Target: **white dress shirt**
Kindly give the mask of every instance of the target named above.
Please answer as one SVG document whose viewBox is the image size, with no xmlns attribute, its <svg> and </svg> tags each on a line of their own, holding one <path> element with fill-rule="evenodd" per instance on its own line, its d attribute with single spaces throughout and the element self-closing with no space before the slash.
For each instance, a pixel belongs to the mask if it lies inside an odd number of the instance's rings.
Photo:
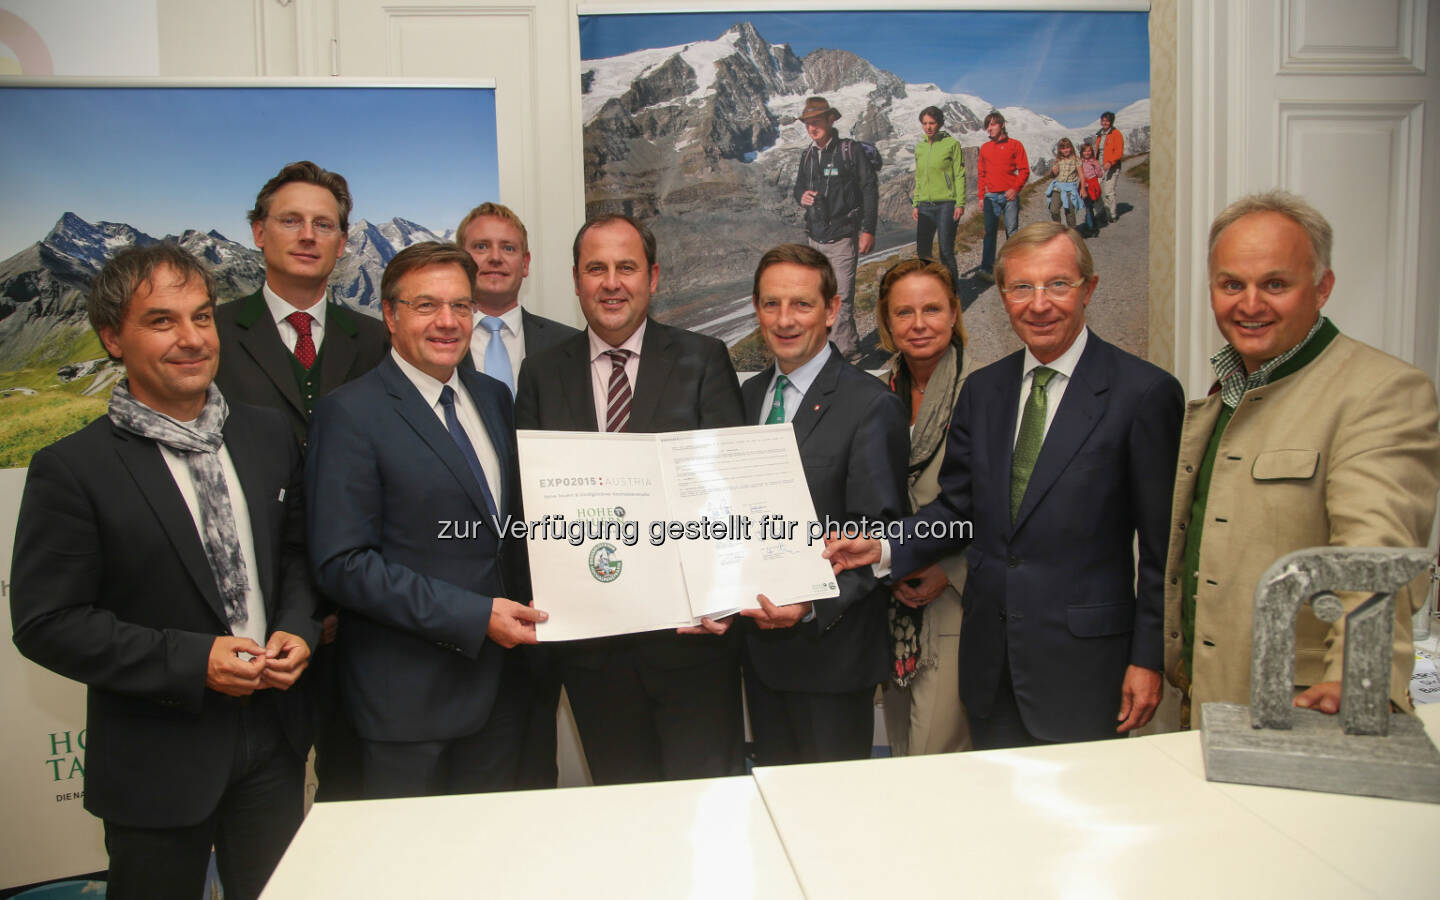
<svg viewBox="0 0 1440 900">
<path fill-rule="evenodd" d="M 267 282 L 261 290 L 271 315 L 275 322 L 283 344 L 293 355 L 299 334 L 286 318 L 297 311 L 308 312 L 312 318 L 311 329 L 312 339 L 317 356 L 321 348 L 325 331 L 328 294 L 318 302 L 306 309 L 299 309 L 276 293 Z"/>
<path fill-rule="evenodd" d="M 625 372 L 629 382 L 633 399 L 638 373 L 640 354 L 647 321 L 642 319 L 641 324 L 629 338 L 617 347 L 612 347 L 587 327 L 586 334 L 588 339 L 591 359 L 592 388 L 597 422 L 597 430 L 604 432 L 608 413 L 609 384 L 613 365 L 611 359 L 604 353 L 614 349 L 622 349 L 631 351 L 625 366 Z"/>
<path fill-rule="evenodd" d="M 452 371 L 450 378 L 443 383 L 405 361 L 393 347 L 390 355 L 406 377 L 416 388 L 437 417 L 442 427 L 449 431 L 440 399 L 443 388 L 448 385 L 454 390 L 456 415 L 478 458 L 498 514 L 504 509 L 500 463 L 492 442 L 469 393 L 456 371 Z"/>
<path fill-rule="evenodd" d="M 512 380 L 518 383 L 518 374 L 525 355 L 522 308 L 518 304 L 497 317 L 503 324 L 499 334 L 510 361 Z M 481 320 L 487 315 L 477 305 L 473 318 L 473 330 L 471 344 L 471 360 L 477 371 L 488 373 L 485 369 L 485 359 L 491 335 Z"/>
</svg>

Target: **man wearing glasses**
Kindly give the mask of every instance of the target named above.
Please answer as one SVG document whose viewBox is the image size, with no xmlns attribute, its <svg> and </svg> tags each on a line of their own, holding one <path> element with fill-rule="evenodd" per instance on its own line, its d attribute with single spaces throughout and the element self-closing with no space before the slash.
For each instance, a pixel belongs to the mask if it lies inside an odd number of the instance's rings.
<svg viewBox="0 0 1440 900">
<path fill-rule="evenodd" d="M 307 423 L 316 400 L 374 367 L 385 354 L 386 330 L 379 321 L 356 313 L 328 298 L 328 281 L 345 249 L 352 200 L 344 177 L 307 160 L 288 164 L 262 187 L 248 216 L 255 245 L 263 252 L 266 279 L 260 290 L 218 308 L 216 317 L 221 343 L 221 366 L 215 381 L 231 402 L 245 402 L 284 410 L 302 447 L 306 440 Z"/>
<path fill-rule="evenodd" d="M 309 420 L 316 400 L 374 367 L 383 356 L 388 342 L 385 328 L 378 320 L 358 314 L 327 298 L 327 283 L 345 247 L 352 200 L 345 178 L 307 160 L 288 164 L 262 187 L 248 216 L 255 245 L 263 252 L 266 280 L 257 292 L 218 307 L 215 316 L 221 351 L 216 383 L 229 401 L 276 408 L 284 414 L 302 449 L 305 445 Z M 338 709 L 335 644 L 337 619 L 333 603 L 321 598 L 322 636 L 312 661 L 310 683 L 316 715 L 317 801 L 357 799 L 359 778 L 354 732 Z"/>
<path fill-rule="evenodd" d="M 1026 348 L 970 375 L 958 399 L 937 499 L 905 520 L 905 541 L 837 540 L 826 551 L 837 571 L 876 563 L 877 573 L 903 577 L 956 550 L 948 523 L 969 521 L 973 530 L 960 653 L 960 693 L 969 712 L 976 750 L 1114 737 L 1147 724 L 1161 698 L 1163 578 L 1171 493 L 1183 404 L 1182 388 L 1171 375 L 1089 333 L 1084 314 L 1098 283 L 1090 253 L 1076 231 L 1054 223 L 1036 223 L 1016 231 L 1000 252 L 995 272 L 1012 326 Z M 1138 534 L 1138 571 L 1132 547 Z"/>
<path fill-rule="evenodd" d="M 382 307 L 393 350 L 375 369 L 323 399 L 315 411 L 307 463 L 310 556 L 319 586 L 341 605 L 345 646 L 341 675 L 342 697 L 360 738 L 363 796 L 367 799 L 501 790 L 512 786 L 529 692 L 523 666 L 508 648 L 535 641 L 534 623 L 546 616 L 523 604 L 529 590 L 522 543 L 500 536 L 507 518 L 520 516 L 519 476 L 511 395 L 503 384 L 460 364 L 469 349 L 476 267 L 469 254 L 451 243 L 423 242 L 404 249 L 391 260 L 381 280 Z"/>
</svg>

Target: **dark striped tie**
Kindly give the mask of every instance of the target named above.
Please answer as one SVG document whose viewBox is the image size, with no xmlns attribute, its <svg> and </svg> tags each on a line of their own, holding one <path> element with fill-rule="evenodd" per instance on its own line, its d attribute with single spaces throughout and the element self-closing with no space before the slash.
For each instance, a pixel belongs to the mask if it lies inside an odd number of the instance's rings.
<svg viewBox="0 0 1440 900">
<path fill-rule="evenodd" d="M 609 350 L 604 353 L 613 362 L 609 383 L 605 432 L 622 432 L 629 420 L 632 397 L 632 391 L 625 369 L 629 354 L 628 350 Z"/>
</svg>

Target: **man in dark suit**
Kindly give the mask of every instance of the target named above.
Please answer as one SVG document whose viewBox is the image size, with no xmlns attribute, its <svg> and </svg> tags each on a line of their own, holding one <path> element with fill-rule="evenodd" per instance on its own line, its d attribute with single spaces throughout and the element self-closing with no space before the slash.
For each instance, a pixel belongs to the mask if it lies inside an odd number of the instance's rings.
<svg viewBox="0 0 1440 900">
<path fill-rule="evenodd" d="M 318 398 L 373 368 L 383 357 L 389 339 L 380 321 L 357 313 L 327 297 L 327 284 L 338 259 L 344 252 L 352 201 L 345 178 L 307 161 L 290 163 L 264 185 L 248 215 L 255 243 L 265 257 L 265 282 L 257 292 L 218 307 L 215 317 L 222 352 L 216 382 L 228 399 L 282 410 L 302 447 L 306 444 L 309 417 Z M 339 709 L 335 642 L 337 619 L 334 604 L 321 598 L 323 631 L 307 683 L 316 716 L 317 801 L 348 800 L 359 797 L 359 761 L 355 733 Z"/>
<path fill-rule="evenodd" d="M 738 383 L 724 344 L 647 319 L 650 298 L 659 283 L 654 237 L 645 226 L 626 216 L 610 215 L 590 220 L 578 232 L 573 247 L 575 289 L 588 325 L 587 330 L 527 359 L 520 372 L 516 417 L 519 428 L 543 430 L 657 432 L 732 426 L 743 423 Z M 733 642 L 726 637 L 655 632 L 557 644 L 555 652 L 594 782 L 604 784 L 742 774 L 743 735 L 738 663 Z"/>
<path fill-rule="evenodd" d="M 1088 333 L 1083 315 L 1098 282 L 1087 247 L 1075 231 L 1053 223 L 1038 223 L 1015 232 L 1002 249 L 995 271 L 1013 328 L 1027 348 L 972 374 L 958 398 L 937 499 L 905 521 L 904 542 L 835 541 L 826 552 L 838 568 L 879 563 L 902 575 L 921 568 L 971 536 L 960 655 L 960 686 L 978 749 L 1112 737 L 1146 725 L 1159 701 L 1162 664 L 1163 574 L 1173 477 L 1183 405 L 1182 389 L 1172 376 Z M 1132 549 L 1138 535 L 1138 572 Z"/>
<path fill-rule="evenodd" d="M 839 522 L 892 522 L 904 515 L 908 441 L 906 417 L 899 399 L 879 381 L 846 362 L 828 337 L 841 305 L 834 271 L 825 256 L 808 246 L 786 243 L 766 252 L 757 268 L 752 295 L 760 332 L 776 361 L 742 387 L 747 424 L 792 423 L 817 519 Z M 838 597 L 778 607 L 761 595 L 761 610 L 743 610 L 754 626 L 745 629 L 745 679 L 757 764 L 770 765 L 866 758 L 872 754 L 874 688 L 887 677 L 890 659 L 886 626 L 886 587 L 867 569 L 840 574 Z"/>
<path fill-rule="evenodd" d="M 530 265 L 527 230 L 517 215 L 503 204 L 487 202 L 472 209 L 461 221 L 455 232 L 456 242 L 472 256 L 477 266 L 474 300 L 479 314 L 475 317 L 472 343 L 475 351 L 469 358 L 470 365 L 506 384 L 514 395 L 515 376 L 526 356 L 547 348 L 579 333 L 575 328 L 535 314 L 520 307 L 519 294 Z"/>
<path fill-rule="evenodd" d="M 216 382 L 231 400 L 284 410 L 299 442 L 304 446 L 310 415 L 317 399 L 373 368 L 384 356 L 388 337 L 381 321 L 355 312 L 327 297 L 328 281 L 345 248 L 352 201 L 345 178 L 306 160 L 287 165 L 263 186 L 249 215 L 254 241 L 265 259 L 265 283 L 259 291 L 219 307 L 216 316 L 222 351 Z"/>
<path fill-rule="evenodd" d="M 19 515 L 11 577 L 14 641 L 24 655 L 88 686 L 85 808 L 103 820 L 110 861 L 108 897 L 191 899 L 201 894 L 213 843 L 226 897 L 256 898 L 301 822 L 310 722 L 303 695 L 290 689 L 304 669 L 319 631 L 304 556 L 299 452 L 278 412 L 228 403 L 212 383 L 217 362 L 213 282 L 199 262 L 172 243 L 124 250 L 107 263 L 92 285 L 87 312 L 108 353 L 124 364 L 127 378 L 114 388 L 108 415 L 34 455 Z"/>
<path fill-rule="evenodd" d="M 427 242 L 410 246 L 392 258 L 381 281 L 382 304 L 393 350 L 376 369 L 325 397 L 315 411 L 306 469 L 311 494 L 310 555 L 321 588 L 342 606 L 341 679 L 343 703 L 360 737 L 364 797 L 374 798 L 491 791 L 512 787 L 529 681 L 508 648 L 535 641 L 534 622 L 545 617 L 522 603 L 528 593 L 523 545 L 501 535 L 503 523 L 519 511 L 518 469 L 511 398 L 501 383 L 459 365 L 469 347 L 475 262 L 454 244 Z"/>
<path fill-rule="evenodd" d="M 456 242 L 472 256 L 477 267 L 474 296 L 477 312 L 473 323 L 472 352 L 464 363 L 505 383 L 514 394 L 515 378 L 525 357 L 579 334 L 576 328 L 531 313 L 519 305 L 519 294 L 530 265 L 527 230 L 517 215 L 503 204 L 485 202 L 468 212 L 456 229 Z M 530 790 L 556 786 L 558 779 L 556 718 L 562 684 L 548 648 L 537 646 L 523 651 L 530 664 L 533 691 L 516 786 Z"/>
</svg>

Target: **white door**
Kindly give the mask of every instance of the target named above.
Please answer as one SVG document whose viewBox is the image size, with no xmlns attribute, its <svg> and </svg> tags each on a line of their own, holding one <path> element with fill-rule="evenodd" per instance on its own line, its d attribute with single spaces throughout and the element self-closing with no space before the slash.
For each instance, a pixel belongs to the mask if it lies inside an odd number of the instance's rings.
<svg viewBox="0 0 1440 900">
<path fill-rule="evenodd" d="M 1440 81 L 1426 56 L 1436 48 L 1440 17 L 1426 0 L 1191 0 L 1180 7 L 1179 140 L 1180 203 L 1177 242 L 1177 369 L 1191 395 L 1210 384 L 1207 356 L 1221 343 L 1209 315 L 1205 294 L 1206 233 L 1210 220 L 1228 201 L 1242 194 L 1279 186 L 1303 195 L 1323 212 L 1334 228 L 1336 286 L 1325 311 L 1343 331 L 1440 376 L 1440 261 Z"/>
</svg>

